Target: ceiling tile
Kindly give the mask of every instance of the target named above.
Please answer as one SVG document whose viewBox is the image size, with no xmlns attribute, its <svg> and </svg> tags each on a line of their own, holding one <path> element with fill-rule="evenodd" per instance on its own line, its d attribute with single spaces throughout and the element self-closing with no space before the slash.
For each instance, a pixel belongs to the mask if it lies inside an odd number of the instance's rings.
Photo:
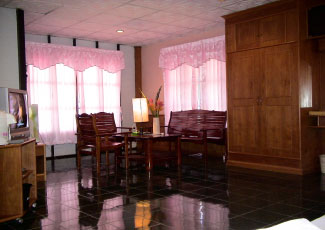
<svg viewBox="0 0 325 230">
<path fill-rule="evenodd" d="M 74 24 L 69 27 L 70 28 L 74 30 L 78 30 L 78 29 L 90 32 L 94 32 L 106 30 L 109 28 L 107 25 L 94 23 L 85 22 L 82 22 Z"/>
<path fill-rule="evenodd" d="M 212 22 L 208 21 L 202 19 L 190 17 L 186 17 L 188 18 L 178 21 L 174 22 L 173 24 L 176 26 L 184 27 L 189 28 L 198 28 L 200 27 L 211 23 Z"/>
<path fill-rule="evenodd" d="M 87 40 L 110 41 L 114 40 L 116 43 L 139 44 L 147 44 L 173 38 L 201 32 L 209 29 L 224 27 L 224 21 L 221 16 L 237 11 L 278 0 L 90 0 L 0 0 L 0 5 L 11 8 L 22 8 L 25 12 L 25 28 L 27 33 L 46 35 L 50 34 L 55 36 L 74 37 L 82 38 Z M 115 32 L 118 29 L 123 29 L 125 32 L 121 34 Z"/>
<path fill-rule="evenodd" d="M 24 21 L 25 25 L 27 25 L 32 22 L 44 16 L 44 14 L 35 13 L 27 11 L 25 11 L 24 14 Z"/>
<path fill-rule="evenodd" d="M 98 12 L 91 8 L 79 9 L 70 8 L 64 7 L 62 7 L 55 10 L 48 14 L 49 16 L 62 18 L 63 19 L 80 21 L 94 16 L 98 14 Z"/>
<path fill-rule="evenodd" d="M 94 9 L 101 11 L 117 7 L 129 1 L 130 0 L 91 0 L 91 2 L 88 0 L 62 0 L 62 2 L 64 5 L 65 6 L 73 8 L 86 8 L 86 7 Z M 91 8 L 90 6 L 91 4 Z"/>
<path fill-rule="evenodd" d="M 130 35 L 135 38 L 140 38 L 144 40 L 145 39 L 154 39 L 166 37 L 166 34 L 159 33 L 155 32 L 145 31 L 143 31 Z"/>
<path fill-rule="evenodd" d="M 47 25 L 51 26 L 66 27 L 70 26 L 78 22 L 78 21 L 70 19 L 68 20 L 65 19 L 60 17 L 57 17 L 49 15 L 46 15 L 37 20 L 37 24 Z"/>
<path fill-rule="evenodd" d="M 181 3 L 166 9 L 166 11 L 170 12 L 171 13 L 180 14 L 190 16 L 194 16 L 198 14 L 201 14 L 207 11 L 208 9 L 205 7 L 201 6 L 201 4 L 189 2 L 183 2 L 185 3 Z"/>
<path fill-rule="evenodd" d="M 67 28 L 62 30 L 56 31 L 56 35 L 57 35 L 61 36 L 66 37 L 76 38 L 87 37 L 85 36 L 91 33 L 88 31 L 81 30 L 79 29 L 75 29 Z"/>
<path fill-rule="evenodd" d="M 111 26 L 104 31 L 110 33 L 115 33 L 117 37 L 118 35 L 119 37 L 129 35 L 140 31 L 136 29 L 126 28 L 128 29 L 121 28 L 118 26 Z M 117 33 L 116 31 L 118 30 L 122 29 L 123 29 L 124 32 L 122 33 Z"/>
<path fill-rule="evenodd" d="M 229 14 L 233 12 L 233 11 L 221 8 L 216 8 L 216 9 L 208 11 L 205 12 L 205 13 L 197 15 L 194 17 L 198 18 L 211 21 L 219 21 L 223 20 L 219 17 L 221 16 Z"/>
<path fill-rule="evenodd" d="M 190 29 L 182 27 L 175 26 L 171 25 L 162 25 L 162 26 L 154 28 L 148 29 L 151 31 L 162 33 L 168 33 L 166 34 L 174 33 L 178 34 L 179 33 L 183 33 L 181 32 L 187 30 L 187 33 L 189 29 L 190 31 Z"/>
<path fill-rule="evenodd" d="M 160 11 L 154 14 L 148 15 L 141 18 L 143 20 L 150 21 L 158 23 L 171 23 L 175 21 L 181 20 L 186 18 L 186 16 L 177 14 L 170 13 L 165 11 Z"/>
<path fill-rule="evenodd" d="M 6 7 L 13 8 L 18 8 L 35 13 L 39 13 L 44 14 L 48 13 L 62 6 L 63 5 L 55 3 L 47 2 L 34 1 L 20 0 L 14 0 L 12 1 L 6 5 Z"/>
<path fill-rule="evenodd" d="M 122 5 L 122 6 L 115 8 L 110 12 L 111 14 L 124 17 L 133 18 L 138 18 L 156 12 L 156 10 L 151 9 L 143 7 L 132 5 Z"/>
<path fill-rule="evenodd" d="M 226 6 L 234 4 L 238 2 L 240 2 L 243 0 L 217 0 L 219 1 L 211 0 L 206 0 L 211 3 L 211 2 L 214 3 L 215 6 L 218 7 L 222 7 L 222 8 Z"/>
<path fill-rule="evenodd" d="M 53 34 L 55 32 L 61 29 L 60 27 L 44 25 L 33 23 L 31 23 L 25 27 L 25 32 L 27 33 L 43 35 Z"/>
<path fill-rule="evenodd" d="M 131 28 L 140 30 L 144 30 L 157 27 L 160 27 L 162 24 L 152 22 L 148 21 L 146 21 L 138 19 L 133 19 L 135 20 L 131 20 L 124 24 L 119 25 L 119 27 L 124 28 Z"/>
<path fill-rule="evenodd" d="M 268 0 L 247 0 L 243 1 L 237 2 L 236 3 L 222 7 L 225 9 L 227 9 L 233 11 L 238 11 L 243 10 L 254 7 L 267 3 L 268 3 Z"/>
<path fill-rule="evenodd" d="M 161 10 L 165 9 L 182 2 L 187 1 L 185 0 L 163 0 L 165 1 L 157 0 L 137 0 L 130 2 L 130 4 L 140 6 L 149 8 L 154 9 Z"/>
<path fill-rule="evenodd" d="M 110 40 L 116 37 L 116 34 L 113 34 L 105 32 L 97 32 L 95 33 L 94 33 L 87 35 L 87 38 L 91 39 L 89 40 L 94 40 L 103 41 Z"/>
<path fill-rule="evenodd" d="M 89 22 L 96 23 L 107 25 L 117 25 L 125 23 L 129 21 L 131 19 L 129 18 L 123 17 L 107 14 L 103 14 L 103 13 L 96 16 L 90 18 L 85 21 Z"/>
<path fill-rule="evenodd" d="M 143 41 L 143 39 L 139 38 L 135 38 L 129 37 L 125 36 L 127 37 L 122 37 L 117 39 L 115 38 L 111 39 L 112 42 L 121 44 L 132 45 Z"/>
<path fill-rule="evenodd" d="M 9 3 L 11 0 L 0 0 L 0 7 L 2 7 Z"/>
</svg>

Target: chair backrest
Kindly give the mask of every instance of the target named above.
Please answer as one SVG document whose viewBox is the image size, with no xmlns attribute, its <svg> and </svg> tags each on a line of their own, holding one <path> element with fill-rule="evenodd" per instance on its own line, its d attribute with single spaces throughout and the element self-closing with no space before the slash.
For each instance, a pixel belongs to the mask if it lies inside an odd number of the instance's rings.
<svg viewBox="0 0 325 230">
<path fill-rule="evenodd" d="M 84 113 L 82 114 L 77 114 L 76 117 L 77 127 L 78 137 L 78 141 L 82 141 L 84 145 L 85 144 L 95 144 L 95 131 L 93 127 L 93 125 L 92 116 L 88 114 Z"/>
<path fill-rule="evenodd" d="M 117 132 L 117 128 L 115 123 L 114 114 L 112 113 L 100 112 L 98 113 L 90 115 L 92 116 L 94 129 L 97 134 L 104 134 L 111 133 L 115 133 Z"/>
<path fill-rule="evenodd" d="M 226 128 L 227 112 L 225 111 L 201 110 L 189 110 L 185 111 L 181 111 L 173 112 L 171 111 L 170 115 L 170 119 L 168 127 L 168 134 L 179 134 L 187 136 L 202 136 L 203 133 L 199 130 L 206 129 L 211 129 L 207 131 L 207 137 L 223 137 L 225 126 Z"/>
</svg>

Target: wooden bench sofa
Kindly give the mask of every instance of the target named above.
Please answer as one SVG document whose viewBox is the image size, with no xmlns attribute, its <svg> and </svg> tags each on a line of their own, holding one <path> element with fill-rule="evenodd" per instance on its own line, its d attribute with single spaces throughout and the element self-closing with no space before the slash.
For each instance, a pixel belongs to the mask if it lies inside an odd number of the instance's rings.
<svg viewBox="0 0 325 230">
<path fill-rule="evenodd" d="M 227 155 L 227 136 L 226 131 L 227 111 L 197 110 L 189 110 L 185 111 L 170 112 L 170 118 L 169 123 L 167 127 L 167 134 L 181 134 L 181 142 L 188 142 L 195 143 L 203 145 L 203 158 L 206 160 L 208 149 L 208 143 L 212 143 L 220 145 L 225 145 L 224 160 L 225 162 Z"/>
</svg>

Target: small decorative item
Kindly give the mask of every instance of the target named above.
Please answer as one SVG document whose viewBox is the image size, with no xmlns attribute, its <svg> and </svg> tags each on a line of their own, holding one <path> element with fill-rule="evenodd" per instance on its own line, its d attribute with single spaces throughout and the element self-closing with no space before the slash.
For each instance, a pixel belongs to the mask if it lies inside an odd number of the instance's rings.
<svg viewBox="0 0 325 230">
<path fill-rule="evenodd" d="M 38 105 L 36 104 L 31 104 L 30 108 L 29 109 L 29 115 L 30 127 L 31 137 L 35 138 L 36 140 L 36 142 L 40 142 L 39 134 L 38 115 Z"/>
<path fill-rule="evenodd" d="M 4 145 L 8 144 L 8 133 L 9 135 L 8 129 L 8 125 L 16 123 L 16 121 L 15 117 L 11 114 L 4 111 L 0 111 L 0 145 Z"/>
<path fill-rule="evenodd" d="M 159 96 L 161 91 L 162 86 L 161 85 L 156 95 L 155 100 L 154 102 L 153 99 L 148 99 L 140 89 L 140 91 L 143 97 L 147 99 L 148 103 L 148 106 L 150 110 L 152 115 L 153 115 L 153 134 L 160 134 L 160 127 L 159 114 L 162 109 L 163 109 L 163 102 L 159 100 Z"/>
</svg>

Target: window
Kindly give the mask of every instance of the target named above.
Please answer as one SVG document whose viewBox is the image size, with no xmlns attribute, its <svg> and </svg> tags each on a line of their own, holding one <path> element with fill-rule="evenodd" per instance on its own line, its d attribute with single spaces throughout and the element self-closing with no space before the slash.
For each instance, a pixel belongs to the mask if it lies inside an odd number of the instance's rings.
<svg viewBox="0 0 325 230">
<path fill-rule="evenodd" d="M 223 36 L 195 42 L 161 49 L 159 63 L 161 68 L 163 68 L 164 82 L 165 122 L 169 122 L 169 117 L 170 111 L 176 111 L 196 109 L 217 110 L 226 111 L 226 74 L 225 55 L 224 36 Z"/>
<path fill-rule="evenodd" d="M 27 83 L 30 104 L 38 104 L 39 131 L 42 142 L 48 145 L 70 143 L 76 143 L 76 124 L 75 117 L 76 113 L 114 112 L 115 118 L 115 122 L 120 126 L 120 72 L 124 67 L 124 61 L 123 54 L 119 51 L 111 51 L 92 49 L 81 47 L 70 47 L 54 45 L 33 43 L 26 43 L 26 59 L 28 66 L 27 70 L 28 74 Z"/>
</svg>

